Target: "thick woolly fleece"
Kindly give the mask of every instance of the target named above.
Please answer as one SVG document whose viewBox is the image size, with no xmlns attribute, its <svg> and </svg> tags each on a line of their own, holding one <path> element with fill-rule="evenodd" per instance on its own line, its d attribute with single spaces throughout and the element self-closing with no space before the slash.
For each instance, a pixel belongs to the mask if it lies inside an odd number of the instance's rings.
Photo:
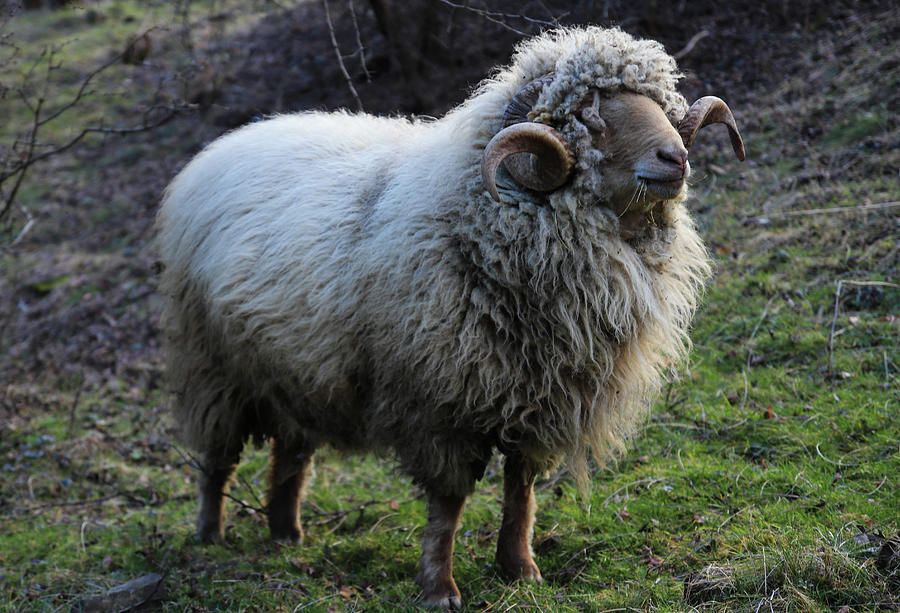
<svg viewBox="0 0 900 613">
<path fill-rule="evenodd" d="M 536 470 L 548 470 L 566 458 L 583 485 L 589 449 L 601 464 L 612 458 L 640 422 L 659 387 L 663 371 L 684 356 L 698 291 L 709 272 L 709 260 L 681 201 L 662 202 L 649 212 L 644 232 L 623 234 L 619 218 L 605 206 L 604 183 L 593 162 L 604 153 L 590 150 L 574 112 L 591 87 L 607 92 L 627 90 L 651 96 L 675 122 L 687 106 L 673 87 L 678 76 L 674 62 L 657 43 L 637 40 L 620 31 L 592 27 L 552 31 L 521 45 L 510 63 L 443 119 L 427 122 L 337 113 L 300 113 L 251 124 L 212 143 L 181 172 L 168 189 L 158 217 L 158 251 L 165 265 L 160 288 L 170 298 L 165 317 L 169 376 L 184 441 L 214 461 L 249 439 L 279 438 L 294 446 L 393 451 L 402 469 L 437 494 L 469 494 L 494 448 L 522 453 Z M 500 128 L 504 109 L 520 86 L 552 70 L 557 74 L 535 105 L 535 119 L 553 125 L 569 139 L 578 157 L 574 181 L 548 195 L 521 189 L 505 174 L 499 179 L 502 203 L 493 202 L 480 180 L 480 160 L 485 145 Z"/>
</svg>

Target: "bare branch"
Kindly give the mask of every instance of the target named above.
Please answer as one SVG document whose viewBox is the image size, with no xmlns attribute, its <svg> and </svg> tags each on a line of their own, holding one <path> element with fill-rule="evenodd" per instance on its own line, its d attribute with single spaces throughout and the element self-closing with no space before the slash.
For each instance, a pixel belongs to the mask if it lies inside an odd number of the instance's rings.
<svg viewBox="0 0 900 613">
<path fill-rule="evenodd" d="M 359 57 L 362 70 L 366 77 L 367 82 L 371 82 L 371 75 L 366 64 L 364 47 L 362 43 L 360 30 L 355 11 L 353 0 L 348 0 L 348 5 L 352 20 L 355 32 L 357 44 L 357 51 L 355 52 Z"/>
<path fill-rule="evenodd" d="M 89 93 L 87 89 L 95 77 L 109 68 L 113 65 L 120 62 L 122 55 L 118 54 L 94 70 L 85 75 L 77 92 L 71 100 L 52 113 L 41 120 L 39 125 L 44 125 L 52 121 L 67 111 L 75 106 Z"/>
<path fill-rule="evenodd" d="M 565 16 L 566 12 L 550 21 L 533 18 L 523 14 L 506 13 L 473 7 L 466 4 L 460 4 L 456 3 L 451 0 L 439 0 L 444 4 L 451 7 L 468 11 L 480 15 L 486 19 L 522 36 L 527 36 L 532 33 L 520 30 L 506 23 L 505 19 L 515 19 L 542 26 L 555 27 L 559 25 L 559 18 Z"/>
<path fill-rule="evenodd" d="M 37 162 L 66 151 L 76 144 L 86 136 L 94 133 L 123 135 L 144 132 L 152 130 L 166 123 L 175 117 L 178 113 L 187 109 L 187 106 L 181 107 L 168 106 L 162 107 L 157 106 L 152 108 L 166 110 L 164 115 L 151 123 L 144 123 L 138 126 L 126 127 L 113 127 L 109 128 L 101 126 L 84 128 L 81 132 L 66 143 L 51 150 L 35 156 L 32 161 Z"/>
<path fill-rule="evenodd" d="M 352 82 L 351 76 L 347 70 L 342 57 L 335 34 L 331 18 L 328 4 L 328 0 L 322 0 L 325 12 L 326 20 L 331 40 L 339 65 L 340 69 L 351 92 L 357 103 L 359 111 L 365 111 L 362 102 Z"/>
<path fill-rule="evenodd" d="M 0 220 L 3 220 L 12 206 L 16 196 L 21 186 L 28 168 L 34 161 L 33 155 L 38 131 L 40 127 L 40 113 L 44 100 L 42 96 L 38 101 L 37 105 L 33 113 L 33 123 L 28 135 L 27 151 L 24 155 L 15 172 L 18 173 L 12 188 L 6 198 L 0 211 Z M 0 186 L 4 180 L 13 175 L 4 175 L 0 177 Z"/>
<path fill-rule="evenodd" d="M 53 75 L 63 64 L 56 58 L 64 46 L 58 46 L 43 50 L 33 64 L 27 69 L 23 78 L 24 84 L 15 91 L 33 118 L 26 134 L 14 141 L 7 155 L 0 156 L 0 223 L 6 218 L 13 207 L 24 180 L 30 168 L 35 164 L 69 150 L 90 134 L 130 134 L 148 131 L 162 125 L 190 106 L 150 106 L 144 113 L 140 125 L 122 127 L 92 126 L 84 128 L 62 145 L 39 142 L 39 134 L 42 128 L 55 121 L 74 108 L 95 92 L 90 88 L 97 76 L 122 60 L 123 52 L 115 55 L 89 72 L 82 78 L 77 90 L 67 102 L 45 114 L 46 101 L 54 84 Z M 40 93 L 29 93 L 29 85 L 36 70 L 40 65 L 46 65 L 43 80 L 38 89 Z M 26 225 L 13 242 L 18 242 L 33 225 L 33 218 L 26 212 Z M 13 184 L 7 189 L 2 189 L 3 183 L 12 179 Z M 150 28 L 141 35 L 145 36 L 155 28 Z"/>
</svg>

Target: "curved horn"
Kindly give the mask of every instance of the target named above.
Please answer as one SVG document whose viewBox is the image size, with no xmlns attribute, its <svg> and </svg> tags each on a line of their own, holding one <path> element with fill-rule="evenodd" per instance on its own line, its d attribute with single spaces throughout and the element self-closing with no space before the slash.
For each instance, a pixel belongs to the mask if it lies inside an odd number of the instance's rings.
<svg viewBox="0 0 900 613">
<path fill-rule="evenodd" d="M 568 178 L 574 165 L 574 159 L 568 146 L 562 136 L 550 126 L 530 122 L 528 117 L 542 90 L 556 76 L 553 71 L 529 82 L 516 92 L 503 114 L 503 129 L 494 136 L 485 149 L 482 162 L 482 175 L 485 186 L 496 201 L 500 200 L 496 185 L 496 172 L 503 162 L 511 176 L 520 184 L 536 191 L 550 191 L 562 185 Z"/>
<path fill-rule="evenodd" d="M 728 128 L 732 147 L 737 158 L 741 161 L 745 161 L 745 149 L 733 115 L 726 103 L 718 97 L 712 96 L 704 96 L 693 103 L 684 117 L 680 122 L 677 129 L 683 140 L 685 148 L 690 149 L 698 131 L 705 126 L 715 123 L 724 123 Z"/>
<path fill-rule="evenodd" d="M 495 201 L 501 200 L 496 185 L 496 173 L 501 163 L 511 156 L 527 153 L 531 154 L 520 163 L 510 164 L 511 160 L 507 163 L 507 169 L 516 181 L 528 188 L 537 191 L 552 191 L 566 182 L 574 165 L 574 158 L 565 141 L 557 131 L 548 125 L 529 122 L 514 124 L 503 129 L 494 136 L 485 149 L 482 161 L 482 178 L 486 187 Z"/>
<path fill-rule="evenodd" d="M 555 76 L 553 71 L 533 80 L 518 90 L 504 111 L 503 122 L 504 127 L 518 123 L 529 121 L 528 114 L 532 109 L 538 98 L 543 88 L 552 81 Z"/>
</svg>

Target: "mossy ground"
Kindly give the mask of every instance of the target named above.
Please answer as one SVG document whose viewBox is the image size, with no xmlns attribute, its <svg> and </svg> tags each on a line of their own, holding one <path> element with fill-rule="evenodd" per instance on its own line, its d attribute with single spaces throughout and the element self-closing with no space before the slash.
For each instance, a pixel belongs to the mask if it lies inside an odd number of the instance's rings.
<svg viewBox="0 0 900 613">
<path fill-rule="evenodd" d="M 892 611 L 900 609 L 900 570 L 877 560 L 886 539 L 900 533 L 900 209 L 859 207 L 899 201 L 897 101 L 878 96 L 878 83 L 897 83 L 896 45 L 887 45 L 891 26 L 850 27 L 845 38 L 854 45 L 835 56 L 824 42 L 805 51 L 816 75 L 786 79 L 779 91 L 755 92 L 735 109 L 746 136 L 749 165 L 729 161 L 723 135 L 697 148 L 692 206 L 718 267 L 695 322 L 690 362 L 664 390 L 647 423 L 617 467 L 595 471 L 590 495 L 582 498 L 564 471 L 539 482 L 535 551 L 546 582 L 539 586 L 501 581 L 492 564 L 503 483 L 495 460 L 468 505 L 456 543 L 455 573 L 469 611 L 685 611 Z M 38 365 L 54 363 L 36 344 L 10 348 L 6 364 L 28 363 L 0 394 L 0 611 L 66 611 L 81 599 L 153 571 L 164 575 L 168 595 L 158 606 L 167 611 L 416 611 L 415 571 L 424 516 L 424 499 L 385 459 L 321 453 L 303 512 L 307 538 L 299 548 L 269 542 L 265 522 L 266 450 L 248 449 L 231 494 L 226 545 L 204 547 L 194 543 L 195 477 L 187 450 L 177 447 L 158 380 L 159 362 L 150 340 L 148 349 L 133 342 L 122 351 L 135 358 L 114 363 L 99 383 L 77 368 L 41 373 Z M 125 261 L 122 250 L 143 251 L 147 229 L 123 234 L 90 258 L 72 247 L 71 228 L 49 214 L 24 250 L 0 253 L 8 285 L 33 310 L 45 299 L 91 314 L 98 296 L 118 296 L 98 314 L 121 325 L 155 318 L 160 304 L 144 283 L 126 283 L 143 269 Z M 135 3 L 100 3 L 116 9 L 86 31 L 87 48 L 98 48 L 112 24 L 116 44 L 152 16 Z M 85 228 L 119 223 L 129 202 L 83 203 Z M 40 11 L 21 23 L 34 41 L 52 39 L 64 15 Z M 59 189 L 36 180 L 20 196 L 30 202 L 52 201 Z M 59 166 L 91 182 L 90 162 L 76 159 Z M 0 324 L 6 352 L 15 326 Z M 60 322 L 61 333 L 81 334 L 77 323 Z M 102 365 L 107 357 L 103 343 L 89 358 Z M 47 256 L 47 244 L 69 245 L 60 255 Z M 799 216 L 803 209 L 845 209 Z M 168 144 L 178 133 L 158 137 Z"/>
</svg>

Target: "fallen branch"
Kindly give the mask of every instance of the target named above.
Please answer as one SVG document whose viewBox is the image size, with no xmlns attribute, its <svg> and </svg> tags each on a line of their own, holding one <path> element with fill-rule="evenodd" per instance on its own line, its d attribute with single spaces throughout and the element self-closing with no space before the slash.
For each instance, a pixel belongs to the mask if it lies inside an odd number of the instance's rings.
<svg viewBox="0 0 900 613">
<path fill-rule="evenodd" d="M 785 217 L 806 216 L 824 214 L 853 212 L 875 210 L 879 210 L 900 207 L 900 201 L 891 201 L 882 203 L 855 206 L 851 207 L 837 207 L 801 210 L 797 211 L 782 212 L 778 212 L 767 215 L 769 217 Z"/>
<path fill-rule="evenodd" d="M 84 506 L 101 504 L 117 498 L 124 498 L 133 503 L 145 506 L 158 506 L 164 502 L 175 500 L 185 500 L 192 497 L 188 495 L 182 495 L 171 498 L 161 499 L 155 502 L 151 502 L 142 498 L 133 492 L 125 491 L 119 491 L 112 494 L 89 499 L 67 501 L 51 502 L 15 509 L 9 513 L 14 517 L 27 513 L 56 508 Z"/>
<path fill-rule="evenodd" d="M 238 476 L 238 480 L 246 485 L 259 506 L 252 505 L 238 498 L 227 491 L 222 494 L 229 499 L 246 509 L 262 515 L 267 515 L 267 510 L 262 504 L 253 488 Z M 202 463 L 191 453 L 175 444 L 169 444 L 185 461 L 190 466 L 194 469 L 202 473 L 206 473 Z"/>
<path fill-rule="evenodd" d="M 306 514 L 322 518 L 317 521 L 305 522 L 306 526 L 314 526 L 325 525 L 332 522 L 342 520 L 353 513 L 362 511 L 369 507 L 381 505 L 390 505 L 393 501 L 397 504 L 406 504 L 422 497 L 425 493 L 421 493 L 403 501 L 383 500 L 372 499 L 350 508 L 327 512 L 320 509 L 308 501 L 306 506 L 313 508 L 305 511 Z"/>
</svg>

